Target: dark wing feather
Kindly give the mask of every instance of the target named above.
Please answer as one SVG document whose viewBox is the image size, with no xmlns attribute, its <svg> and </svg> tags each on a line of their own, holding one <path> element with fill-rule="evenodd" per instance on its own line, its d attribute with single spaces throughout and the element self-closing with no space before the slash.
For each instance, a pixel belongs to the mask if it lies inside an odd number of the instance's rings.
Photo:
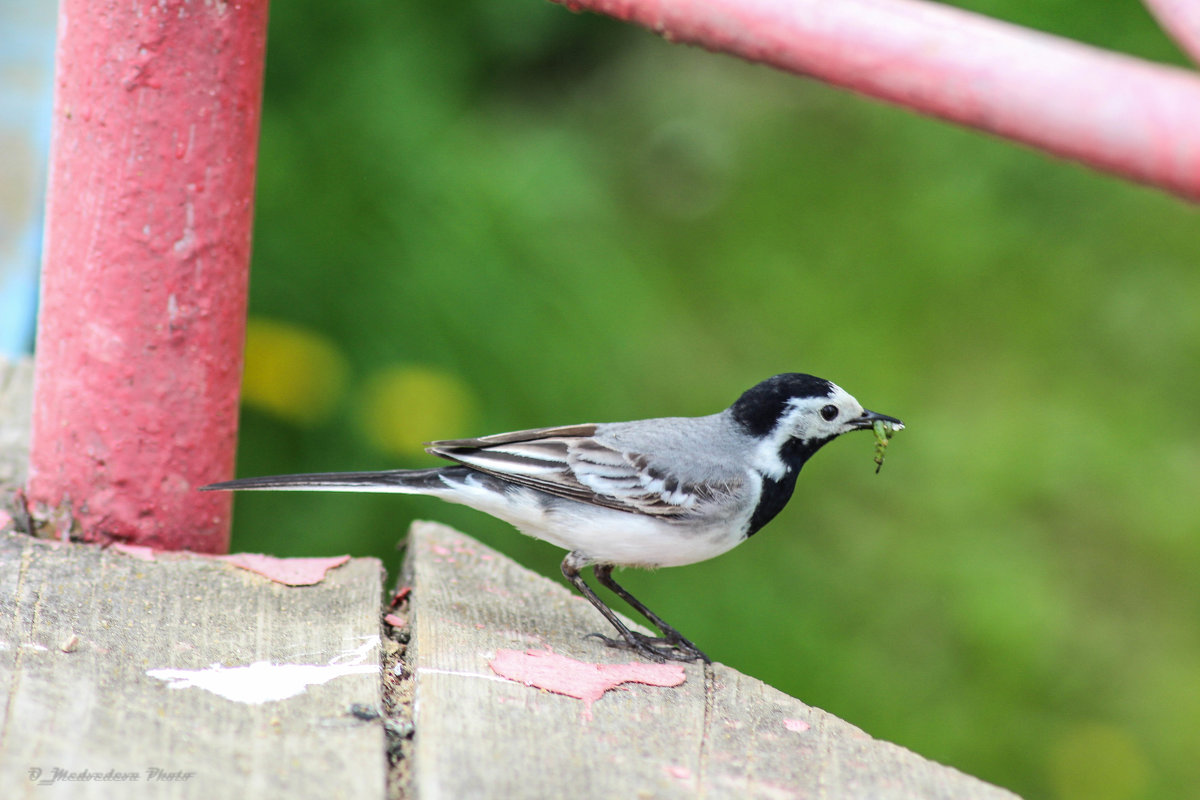
<svg viewBox="0 0 1200 800">
<path fill-rule="evenodd" d="M 500 444 L 535 441 L 540 439 L 562 437 L 591 437 L 598 427 L 594 424 L 578 424 L 574 425 L 539 428 L 498 434 L 474 438 L 435 441 L 426 443 L 429 452 L 444 448 L 463 448 L 480 449 Z"/>
</svg>

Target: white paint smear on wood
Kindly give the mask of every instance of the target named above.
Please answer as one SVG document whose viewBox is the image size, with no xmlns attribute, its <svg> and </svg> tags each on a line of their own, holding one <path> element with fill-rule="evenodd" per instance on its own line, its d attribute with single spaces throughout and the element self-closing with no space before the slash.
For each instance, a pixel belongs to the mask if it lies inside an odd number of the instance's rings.
<svg viewBox="0 0 1200 800">
<path fill-rule="evenodd" d="M 320 685 L 347 675 L 376 673 L 380 669 L 377 658 L 369 658 L 380 643 L 379 636 L 371 636 L 360 646 L 334 656 L 326 665 L 278 663 L 261 661 L 245 666 L 231 667 L 215 664 L 203 670 L 158 669 L 146 670 L 148 676 L 167 682 L 170 689 L 199 688 L 236 702 L 252 704 L 283 700 L 302 694 L 312 685 Z"/>
</svg>

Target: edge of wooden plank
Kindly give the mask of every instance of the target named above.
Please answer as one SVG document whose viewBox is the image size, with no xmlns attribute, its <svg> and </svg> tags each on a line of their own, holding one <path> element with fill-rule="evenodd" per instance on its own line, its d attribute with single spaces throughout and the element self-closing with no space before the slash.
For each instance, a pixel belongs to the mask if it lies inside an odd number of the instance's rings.
<svg viewBox="0 0 1200 800">
<path fill-rule="evenodd" d="M 406 658 L 415 676 L 415 737 L 412 761 L 414 798 L 530 798 L 567 795 L 584 789 L 589 796 L 751 798 L 937 798 L 1013 800 L 1014 794 L 870 736 L 850 724 L 723 665 L 685 664 L 685 683 L 673 688 L 626 684 L 587 705 L 584 701 L 505 679 L 490 666 L 501 651 L 552 653 L 590 664 L 612 665 L 638 661 L 629 652 L 607 649 L 587 634 L 604 631 L 605 622 L 583 599 L 457 531 L 434 523 L 416 522 L 410 530 L 405 571 L 411 586 L 412 641 Z"/>
<path fill-rule="evenodd" d="M 68 786 L 73 797 L 109 797 L 135 787 L 116 789 L 102 777 L 70 781 L 56 774 L 130 772 L 155 797 L 269 796 L 381 798 L 385 796 L 385 743 L 381 722 L 360 720 L 347 712 L 352 703 L 379 705 L 381 563 L 373 558 L 351 559 L 312 586 L 288 587 L 213 557 L 159 553 L 151 562 L 94 546 L 49 542 L 11 533 L 0 535 L 0 683 L 5 711 L 0 726 L 0 783 L 13 789 L 12 797 L 42 797 L 48 789 L 30 776 Z M 263 700 L 287 679 L 302 688 L 294 697 Z M 221 685 L 226 693 L 196 685 L 214 674 L 237 678 Z M 246 682 L 249 671 L 274 665 L 288 668 L 267 673 L 267 681 Z M 249 687 L 243 695 L 229 695 L 230 687 Z"/>
</svg>

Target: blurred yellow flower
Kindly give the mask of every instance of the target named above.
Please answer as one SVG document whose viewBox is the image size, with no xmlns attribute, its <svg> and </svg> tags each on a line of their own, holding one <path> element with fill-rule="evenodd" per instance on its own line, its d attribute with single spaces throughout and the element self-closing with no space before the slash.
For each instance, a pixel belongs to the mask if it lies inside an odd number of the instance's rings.
<svg viewBox="0 0 1200 800">
<path fill-rule="evenodd" d="M 380 370 L 369 379 L 363 390 L 358 419 L 361 430 L 370 443 L 382 451 L 399 455 L 423 454 L 423 443 L 432 439 L 449 438 L 467 435 L 467 427 L 473 415 L 475 403 L 470 389 L 454 375 L 425 366 L 395 365 Z"/>
<path fill-rule="evenodd" d="M 1126 730 L 1111 724 L 1094 722 L 1079 724 L 1069 730 L 1048 748 L 1051 781 L 1056 790 L 1056 796 L 1062 800 L 1130 800 L 1144 796 L 1147 785 L 1149 769 L 1144 752 Z"/>
<path fill-rule="evenodd" d="M 328 339 L 312 331 L 291 324 L 252 316 L 247 323 L 242 399 L 245 404 L 298 425 L 310 426 L 327 418 L 343 395 L 348 371 L 344 357 Z"/>
</svg>

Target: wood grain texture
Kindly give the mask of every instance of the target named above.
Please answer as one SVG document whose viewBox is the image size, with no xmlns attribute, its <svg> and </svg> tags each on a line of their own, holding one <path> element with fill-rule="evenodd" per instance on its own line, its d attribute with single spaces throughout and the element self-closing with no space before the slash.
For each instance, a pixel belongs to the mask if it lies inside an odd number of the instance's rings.
<svg viewBox="0 0 1200 800">
<path fill-rule="evenodd" d="M 605 631 L 605 622 L 586 601 L 462 534 L 434 523 L 415 523 L 410 533 L 406 572 L 412 587 L 412 640 L 407 660 L 416 677 L 416 734 L 413 759 L 414 796 L 426 800 L 565 797 L 662 798 L 873 798 L 1013 799 L 1013 794 L 873 738 L 852 725 L 722 665 L 686 665 L 687 681 L 676 689 L 627 684 L 602 696 L 588 711 L 582 701 L 499 678 L 488 666 L 498 650 L 546 650 L 591 663 L 626 663 L 632 655 L 607 648 L 586 634 Z"/>
<path fill-rule="evenodd" d="M 6 798 L 99 797 L 208 798 L 216 797 L 377 798 L 384 797 L 384 738 L 379 722 L 363 722 L 345 713 L 351 703 L 378 704 L 381 567 L 375 559 L 356 559 L 331 572 L 320 585 L 293 588 L 203 556 L 168 555 L 145 561 L 93 546 L 55 543 L 0 533 L 0 780 Z M 253 704 L 229 700 L 200 688 L 173 688 L 146 673 L 153 669 L 203 670 L 211 665 L 242 666 L 258 662 L 326 665 L 357 649 L 362 663 L 377 668 L 336 678 L 289 699 Z M 90 780 L 43 787 L 28 777 L 32 768 L 49 778 L 53 770 L 139 773 L 137 786 Z M 147 781 L 151 769 L 195 774 L 188 780 Z"/>
</svg>

